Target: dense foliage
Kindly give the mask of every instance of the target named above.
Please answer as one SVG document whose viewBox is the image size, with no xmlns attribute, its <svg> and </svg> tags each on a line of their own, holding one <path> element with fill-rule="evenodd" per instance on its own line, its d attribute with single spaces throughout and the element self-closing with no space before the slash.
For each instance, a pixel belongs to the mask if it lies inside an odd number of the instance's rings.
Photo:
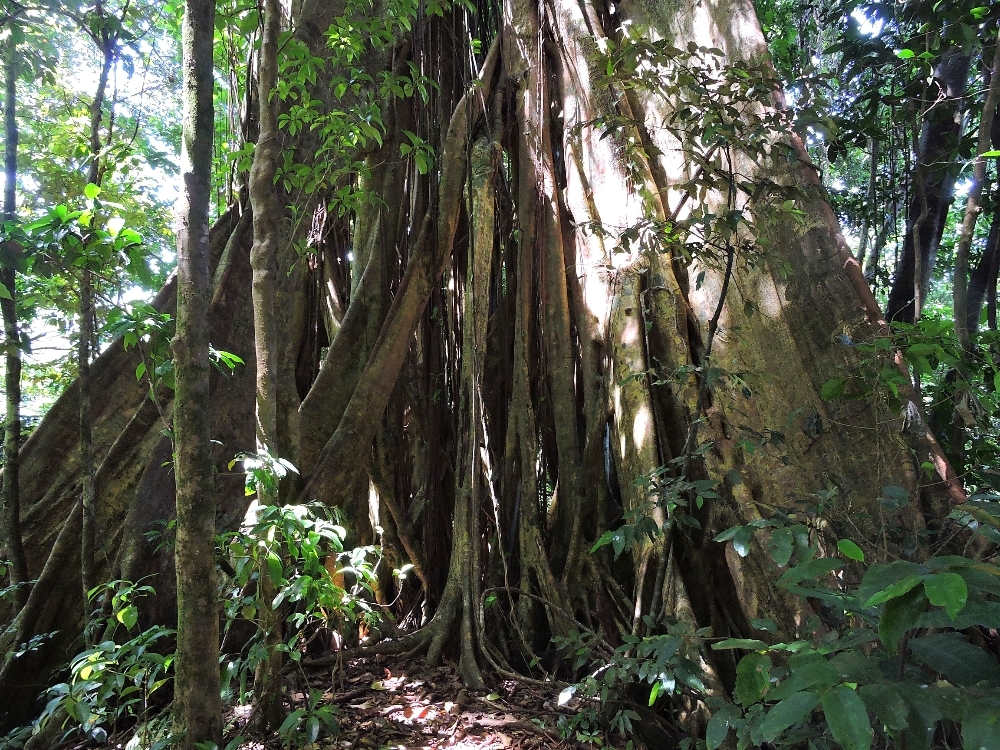
<svg viewBox="0 0 1000 750">
<path fill-rule="evenodd" d="M 211 167 L 212 341 L 213 457 L 221 499 L 214 556 L 222 605 L 222 697 L 231 704 L 257 703 L 252 720 L 227 732 L 233 748 L 251 731 L 275 731 L 286 746 L 308 746 L 337 732 L 336 710 L 309 688 L 286 697 L 282 671 L 308 684 L 304 663 L 341 659 L 363 634 L 370 650 L 454 656 L 469 688 L 482 689 L 496 674 L 554 680 L 559 701 L 580 700 L 558 731 L 581 742 L 653 745 L 639 725 L 652 723 L 691 747 L 1000 748 L 1000 338 L 996 313 L 1000 266 L 1000 6 L 974 3 L 758 0 L 769 60 L 724 31 L 704 45 L 692 21 L 610 3 L 556 13 L 525 3 L 349 0 L 332 11 L 223 0 L 215 4 L 214 144 Z M 175 335 L 172 214 L 179 168 L 181 3 L 0 2 L 6 85 L 9 205 L 0 240 L 7 373 L 23 367 L 24 397 L 8 398 L 5 477 L 15 476 L 20 444 L 48 408 L 73 440 L 61 455 L 79 468 L 64 483 L 81 563 L 71 586 L 82 621 L 41 628 L 27 594 L 57 574 L 32 548 L 63 550 L 44 518 L 38 473 L 3 484 L 4 669 L 60 654 L 32 722 L 18 716 L 1 748 L 82 736 L 100 745 L 133 733 L 133 747 L 168 747 L 186 731 L 164 719 L 177 666 L 173 569 L 176 522 L 161 483 L 176 457 L 175 358 L 187 339 Z M 120 415 L 103 405 L 106 362 L 128 363 Z M 858 262 L 826 250 L 828 201 Z M 849 299 L 830 279 L 843 268 L 872 287 Z M 36 492 L 23 515 L 33 527 L 22 549 L 17 486 Z M 114 459 L 128 465 L 121 495 L 108 491 Z M 115 558 L 101 532 L 126 550 Z"/>
</svg>

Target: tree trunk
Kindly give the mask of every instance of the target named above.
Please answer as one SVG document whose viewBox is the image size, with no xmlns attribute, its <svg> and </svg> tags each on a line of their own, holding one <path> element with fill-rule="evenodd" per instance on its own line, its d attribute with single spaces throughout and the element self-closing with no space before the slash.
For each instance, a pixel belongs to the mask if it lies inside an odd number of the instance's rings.
<svg viewBox="0 0 1000 750">
<path fill-rule="evenodd" d="M 179 208 L 176 334 L 172 342 L 176 384 L 174 424 L 177 527 L 175 553 L 177 576 L 177 656 L 175 670 L 175 723 L 184 734 L 180 746 L 190 750 L 204 743 L 222 744 L 219 656 L 219 620 L 215 558 L 216 492 L 211 443 L 209 361 L 210 331 L 208 317 L 211 295 L 208 211 L 210 206 L 213 124 L 213 45 L 215 0 L 187 0 L 182 27 L 184 82 L 181 169 L 182 188 Z"/>
<path fill-rule="evenodd" d="M 954 186 L 959 170 L 955 158 L 961 133 L 963 107 L 961 103 L 967 89 L 972 55 L 967 51 L 953 47 L 943 54 L 922 112 L 925 117 L 921 129 L 913 175 L 913 191 L 909 205 L 903 251 L 890 293 L 886 311 L 886 319 L 912 323 L 917 318 L 926 294 L 948 212 L 954 197 Z"/>
<path fill-rule="evenodd" d="M 299 390 L 277 409 L 279 421 L 299 419 L 302 498 L 340 505 L 355 539 L 373 535 L 359 490 L 372 482 L 394 521 L 388 542 L 418 559 L 435 613 L 425 628 L 403 638 L 394 648 L 458 659 L 463 679 L 478 687 L 495 672 L 532 671 L 550 636 L 585 628 L 651 633 L 677 619 L 722 635 L 753 637 L 752 618 L 770 618 L 791 634 L 806 620 L 798 604 L 773 585 L 779 570 L 759 544 L 744 559 L 712 539 L 720 530 L 780 511 L 804 511 L 826 496 L 824 523 L 832 535 L 853 535 L 864 524 L 892 529 L 892 544 L 914 540 L 929 516 L 962 499 L 961 489 L 926 429 L 903 426 L 878 393 L 853 400 L 824 400 L 819 393 L 830 378 L 859 379 L 857 349 L 843 344 L 884 335 L 887 329 L 857 263 L 850 256 L 800 143 L 782 135 L 754 154 L 735 121 L 731 138 L 711 141 L 704 117 L 686 121 L 677 100 L 694 94 L 665 69 L 651 80 L 626 74 L 629 29 L 648 28 L 653 39 L 722 49 L 716 72 L 739 62 L 758 76 L 765 47 L 750 2 L 733 0 L 677 6 L 618 7 L 614 15 L 593 3 L 516 1 L 476 31 L 489 52 L 484 58 L 467 49 L 463 14 L 427 18 L 391 50 L 393 71 L 415 67 L 440 85 L 425 101 L 380 101 L 384 119 L 434 145 L 434 168 L 426 175 L 399 154 L 399 132 L 365 155 L 365 187 L 378 191 L 379 209 L 367 205 L 347 219 L 329 216 L 327 194 L 301 201 L 315 257 L 296 264 L 279 256 L 278 284 L 288 300 L 274 317 L 281 362 L 302 363 Z M 160 499 L 155 432 L 137 427 L 122 460 L 106 458 L 107 536 L 133 538 L 169 512 L 161 501 L 142 505 L 142 491 Z M 40 521 L 74 507 L 65 493 L 79 475 L 61 468 L 47 494 L 39 489 L 41 466 L 73 454 L 74 441 L 55 437 L 65 426 L 61 399 L 24 450 L 35 473 L 21 476 L 31 520 L 25 537 L 31 566 L 42 567 Z M 216 238 L 233 234 L 216 273 L 213 341 L 241 352 L 252 334 L 249 267 L 243 259 L 248 213 L 217 228 Z M 212 435 L 231 447 L 253 445 L 253 400 L 249 369 L 236 380 L 215 380 Z M 589 552 L 601 535 L 646 516 L 656 527 L 614 562 L 607 549 Z M 315 46 L 337 9 L 309 1 L 293 7 L 293 28 Z M 733 666 L 721 651 L 699 656 L 711 690 L 732 688 Z M 770 103 L 759 99 L 741 106 L 741 120 L 777 130 L 788 127 Z M 910 489 L 912 504 L 889 517 L 875 499 L 888 483 Z M 102 455 L 127 426 L 107 410 L 94 421 Z M 714 481 L 718 495 L 698 507 L 690 495 L 669 494 L 681 481 Z M 115 346 L 95 362 L 95 378 L 115 376 L 129 356 Z M 941 481 L 921 489 L 913 456 L 934 456 Z M 296 162 L 311 163 L 317 143 L 283 134 Z M 53 622 L 33 613 L 29 601 L 19 639 Z M 312 330 L 319 320 L 332 338 L 322 367 Z M 132 544 L 128 574 L 159 564 Z M 141 423 L 140 388 L 116 381 Z M 221 523 L 235 525 L 240 500 L 228 498 Z M 743 216 L 738 231 L 724 234 L 725 219 L 734 211 Z M 803 222 L 782 206 L 792 188 Z M 317 81 L 316 96 L 330 101 L 329 81 Z M 0 691 L 13 683 L 14 667 L 0 674 Z M 353 270 L 343 262 L 348 240 L 356 256 Z M 54 665 L 54 646 L 32 663 Z M 312 283 L 322 283 L 323 295 L 305 296 Z M 279 247 L 296 234 L 283 226 Z"/>
<path fill-rule="evenodd" d="M 95 476 L 90 372 L 92 352 L 96 338 L 95 334 L 94 275 L 88 257 L 81 271 L 79 291 L 79 330 L 78 353 L 79 420 L 82 474 L 81 499 L 82 504 L 81 565 L 82 600 L 88 617 L 90 611 L 88 594 L 98 583 L 96 571 L 96 513 Z M 95 37 L 101 52 L 101 68 L 96 89 L 90 110 L 90 162 L 87 183 L 99 186 L 103 175 L 101 156 L 101 127 L 108 80 L 117 56 L 117 36 L 105 28 L 100 28 Z M 104 22 L 102 6 L 99 2 L 95 12 L 100 22 Z"/>
<path fill-rule="evenodd" d="M 258 453 L 275 458 L 279 457 L 278 434 L 278 352 L 275 309 L 277 258 L 281 212 L 274 180 L 280 157 L 280 145 L 276 109 L 277 46 L 280 29 L 280 10 L 277 0 L 265 0 L 263 35 L 261 45 L 258 100 L 260 105 L 259 131 L 249 183 L 249 194 L 253 218 L 254 240 L 249 260 L 253 271 L 252 296 L 255 341 L 257 437 Z M 283 612 L 281 608 L 261 607 L 260 623 L 269 655 L 261 664 L 256 685 L 258 720 L 259 727 L 266 732 L 275 731 L 283 720 L 282 691 L 282 654 L 276 647 L 283 642 Z M 258 577 L 261 601 L 271 601 L 277 592 L 263 564 Z M 258 489 L 258 502 L 265 506 L 278 504 L 278 495 L 262 483 Z"/>
<path fill-rule="evenodd" d="M 4 548 L 10 562 L 9 575 L 10 585 L 16 587 L 15 602 L 18 607 L 25 606 L 29 593 L 29 580 L 20 527 L 19 457 L 21 438 L 21 383 L 22 345 L 17 310 L 16 270 L 12 259 L 0 267 L 0 282 L 8 294 L 0 297 L 5 339 L 5 412 L 3 449 L 4 453 L 2 491 L 0 507 Z M 4 45 L 5 92 L 4 101 L 4 140 L 5 146 L 4 173 L 3 222 L 16 221 L 16 191 L 18 132 L 16 108 L 17 95 L 18 53 L 12 37 Z M 14 255 L 14 248 L 5 248 L 5 254 Z"/>
</svg>

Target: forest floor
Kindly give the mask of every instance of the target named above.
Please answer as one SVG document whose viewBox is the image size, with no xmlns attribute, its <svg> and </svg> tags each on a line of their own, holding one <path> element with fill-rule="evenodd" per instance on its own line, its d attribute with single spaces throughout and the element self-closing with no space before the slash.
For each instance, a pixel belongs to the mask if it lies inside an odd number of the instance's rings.
<svg viewBox="0 0 1000 750">
<path fill-rule="evenodd" d="M 557 727 L 560 717 L 574 713 L 576 700 L 558 707 L 561 686 L 554 682 L 551 686 L 513 681 L 498 682 L 493 692 L 476 693 L 465 689 L 453 665 L 430 667 L 421 661 L 402 661 L 397 657 L 382 656 L 353 660 L 344 666 L 310 673 L 308 688 L 300 676 L 290 696 L 299 708 L 305 705 L 308 689 L 323 691 L 323 703 L 338 706 L 339 734 L 304 747 L 310 750 L 419 750 L 427 749 L 482 750 L 529 750 L 596 747 L 562 737 Z M 287 747 L 278 736 L 267 738 L 248 734 L 240 750 L 277 750 Z M 241 734 L 246 718 L 237 711 L 228 717 L 231 729 L 227 734 Z"/>
</svg>

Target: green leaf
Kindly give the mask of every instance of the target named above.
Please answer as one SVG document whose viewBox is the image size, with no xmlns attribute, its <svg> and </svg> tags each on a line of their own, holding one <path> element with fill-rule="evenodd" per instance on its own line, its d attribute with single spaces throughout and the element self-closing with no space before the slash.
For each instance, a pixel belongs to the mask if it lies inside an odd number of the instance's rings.
<svg viewBox="0 0 1000 750">
<path fill-rule="evenodd" d="M 268 554 L 267 563 L 269 575 L 273 583 L 277 586 L 281 583 L 283 571 L 283 566 L 281 560 L 275 553 L 272 552 Z"/>
<path fill-rule="evenodd" d="M 707 750 L 717 750 L 724 742 L 728 734 L 729 730 L 742 715 L 739 707 L 732 704 L 728 704 L 713 714 L 708 724 L 706 734 Z"/>
<path fill-rule="evenodd" d="M 128 629 L 131 630 L 136 623 L 138 618 L 137 608 L 133 605 L 130 605 L 116 612 L 116 619 Z"/>
<path fill-rule="evenodd" d="M 807 718 L 820 702 L 819 696 L 810 692 L 797 692 L 776 704 L 767 714 L 759 729 L 760 736 L 767 742 L 774 742 L 785 730 Z"/>
<path fill-rule="evenodd" d="M 953 621 L 958 613 L 965 607 L 968 597 L 968 589 L 965 579 L 957 573 L 949 572 L 931 574 L 924 578 L 924 589 L 929 602 L 933 605 L 943 607 Z"/>
<path fill-rule="evenodd" d="M 865 704 L 855 691 L 844 685 L 839 685 L 827 691 L 823 696 L 822 701 L 825 718 L 835 740 L 846 750 L 869 750 L 874 736 Z"/>
<path fill-rule="evenodd" d="M 780 567 L 785 567 L 790 560 L 793 551 L 794 543 L 794 537 L 792 529 L 785 527 L 772 530 L 768 544 L 768 549 L 776 565 Z"/>
<path fill-rule="evenodd" d="M 736 694 L 742 706 L 748 706 L 758 701 L 762 698 L 770 683 L 770 676 L 771 660 L 766 655 L 754 652 L 742 658 L 737 667 Z"/>
<path fill-rule="evenodd" d="M 750 543 L 755 529 L 748 525 L 739 528 L 732 540 L 734 549 L 740 557 L 745 557 L 749 554 L 750 548 Z"/>
<path fill-rule="evenodd" d="M 755 639 L 746 639 L 730 638 L 712 645 L 713 650 L 741 649 L 748 650 L 765 650 L 769 647 L 765 642 Z"/>
<path fill-rule="evenodd" d="M 909 494 L 907 490 L 901 487 L 894 485 L 891 485 L 882 487 L 882 497 L 878 498 L 879 503 L 888 510 L 894 511 L 906 506 L 909 504 Z"/>
<path fill-rule="evenodd" d="M 928 568 L 908 561 L 898 560 L 890 564 L 884 564 L 878 563 L 871 565 L 865 573 L 857 593 L 858 597 L 864 601 L 891 585 L 905 579 L 910 576 L 918 576 L 928 572 Z"/>
<path fill-rule="evenodd" d="M 12 299 L 11 293 L 8 289 L 4 284 L 0 283 L 0 299 Z"/>
<path fill-rule="evenodd" d="M 318 738 L 320 729 L 320 723 L 318 717 L 314 716 L 309 716 L 306 723 L 307 744 L 315 743 Z"/>
<path fill-rule="evenodd" d="M 990 150 L 983 153 L 979 155 L 984 158 L 995 158 L 1000 157 L 1000 150 Z"/>
<path fill-rule="evenodd" d="M 893 599 L 903 596 L 918 586 L 923 580 L 925 574 L 909 576 L 901 581 L 892 584 L 871 596 L 865 603 L 864 607 L 873 607 Z"/>
<path fill-rule="evenodd" d="M 90 200 L 92 200 L 96 198 L 100 192 L 100 188 L 97 184 L 89 183 L 85 186 L 84 191 L 85 197 Z"/>
<path fill-rule="evenodd" d="M 963 746 L 965 750 L 1000 750 L 1000 707 L 995 699 L 982 698 L 969 705 L 962 723 L 962 734 Z"/>
<path fill-rule="evenodd" d="M 907 717 L 909 709 L 899 694 L 895 691 L 891 685 L 864 685 L 858 690 L 868 709 L 872 711 L 885 726 L 891 730 L 901 730 L 907 728 Z"/>
<path fill-rule="evenodd" d="M 1000 686 L 1000 666 L 990 654 L 965 640 L 960 633 L 935 633 L 911 640 L 908 645 L 914 656 L 927 666 L 943 675 L 956 684 L 962 686 L 972 686 L 985 681 Z"/>
<path fill-rule="evenodd" d="M 896 56 L 901 59 L 910 59 L 915 57 L 915 51 L 908 49 L 904 48 L 895 51 Z"/>
<path fill-rule="evenodd" d="M 834 400 L 842 396 L 845 390 L 847 382 L 846 378 L 836 378 L 825 381 L 820 389 L 820 396 L 823 400 L 828 401 Z"/>
<path fill-rule="evenodd" d="M 937 724 L 944 717 L 934 701 L 928 700 L 928 690 L 926 686 L 910 682 L 896 683 L 894 687 L 903 698 L 909 707 L 906 732 L 906 750 L 931 750 L 931 741 L 935 733 Z"/>
<path fill-rule="evenodd" d="M 848 539 L 841 539 L 837 545 L 838 549 L 844 556 L 856 561 L 864 562 L 865 558 L 864 552 L 861 549 L 856 543 Z"/>
<path fill-rule="evenodd" d="M 778 581 L 778 585 L 785 586 L 795 584 L 805 580 L 813 580 L 821 577 L 844 566 L 844 561 L 834 558 L 818 558 L 798 565 L 785 572 Z"/>
<path fill-rule="evenodd" d="M 926 608 L 928 602 L 922 588 L 914 588 L 902 596 L 894 598 L 887 602 L 881 617 L 878 628 L 879 636 L 891 654 L 895 652 L 904 634 L 909 630 L 915 627 L 919 617 Z"/>
<path fill-rule="evenodd" d="M 771 689 L 768 694 L 769 700 L 782 700 L 789 697 L 795 693 L 806 690 L 817 692 L 841 682 L 841 675 L 831 662 L 821 655 L 816 653 L 807 653 L 793 656 L 789 661 L 789 676 L 783 680 L 778 686 Z"/>
</svg>

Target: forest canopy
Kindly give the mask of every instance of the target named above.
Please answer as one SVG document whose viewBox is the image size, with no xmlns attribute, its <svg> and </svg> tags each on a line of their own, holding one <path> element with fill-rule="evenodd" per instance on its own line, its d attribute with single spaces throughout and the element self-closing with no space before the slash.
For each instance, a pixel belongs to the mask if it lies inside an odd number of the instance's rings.
<svg viewBox="0 0 1000 750">
<path fill-rule="evenodd" d="M 0 275 L 6 405 L 0 509 L 0 747 L 55 747 L 64 741 L 151 747 L 313 746 L 337 735 L 340 720 L 316 675 L 324 668 L 378 655 L 455 666 L 465 690 L 492 696 L 505 679 L 552 689 L 564 713 L 542 736 L 601 746 L 924 748 L 998 748 L 1000 665 L 1000 335 L 996 324 L 1000 256 L 1000 6 L 958 1 L 733 0 L 656 4 L 607 0 L 223 0 L 0 3 L 5 159 Z"/>
</svg>

